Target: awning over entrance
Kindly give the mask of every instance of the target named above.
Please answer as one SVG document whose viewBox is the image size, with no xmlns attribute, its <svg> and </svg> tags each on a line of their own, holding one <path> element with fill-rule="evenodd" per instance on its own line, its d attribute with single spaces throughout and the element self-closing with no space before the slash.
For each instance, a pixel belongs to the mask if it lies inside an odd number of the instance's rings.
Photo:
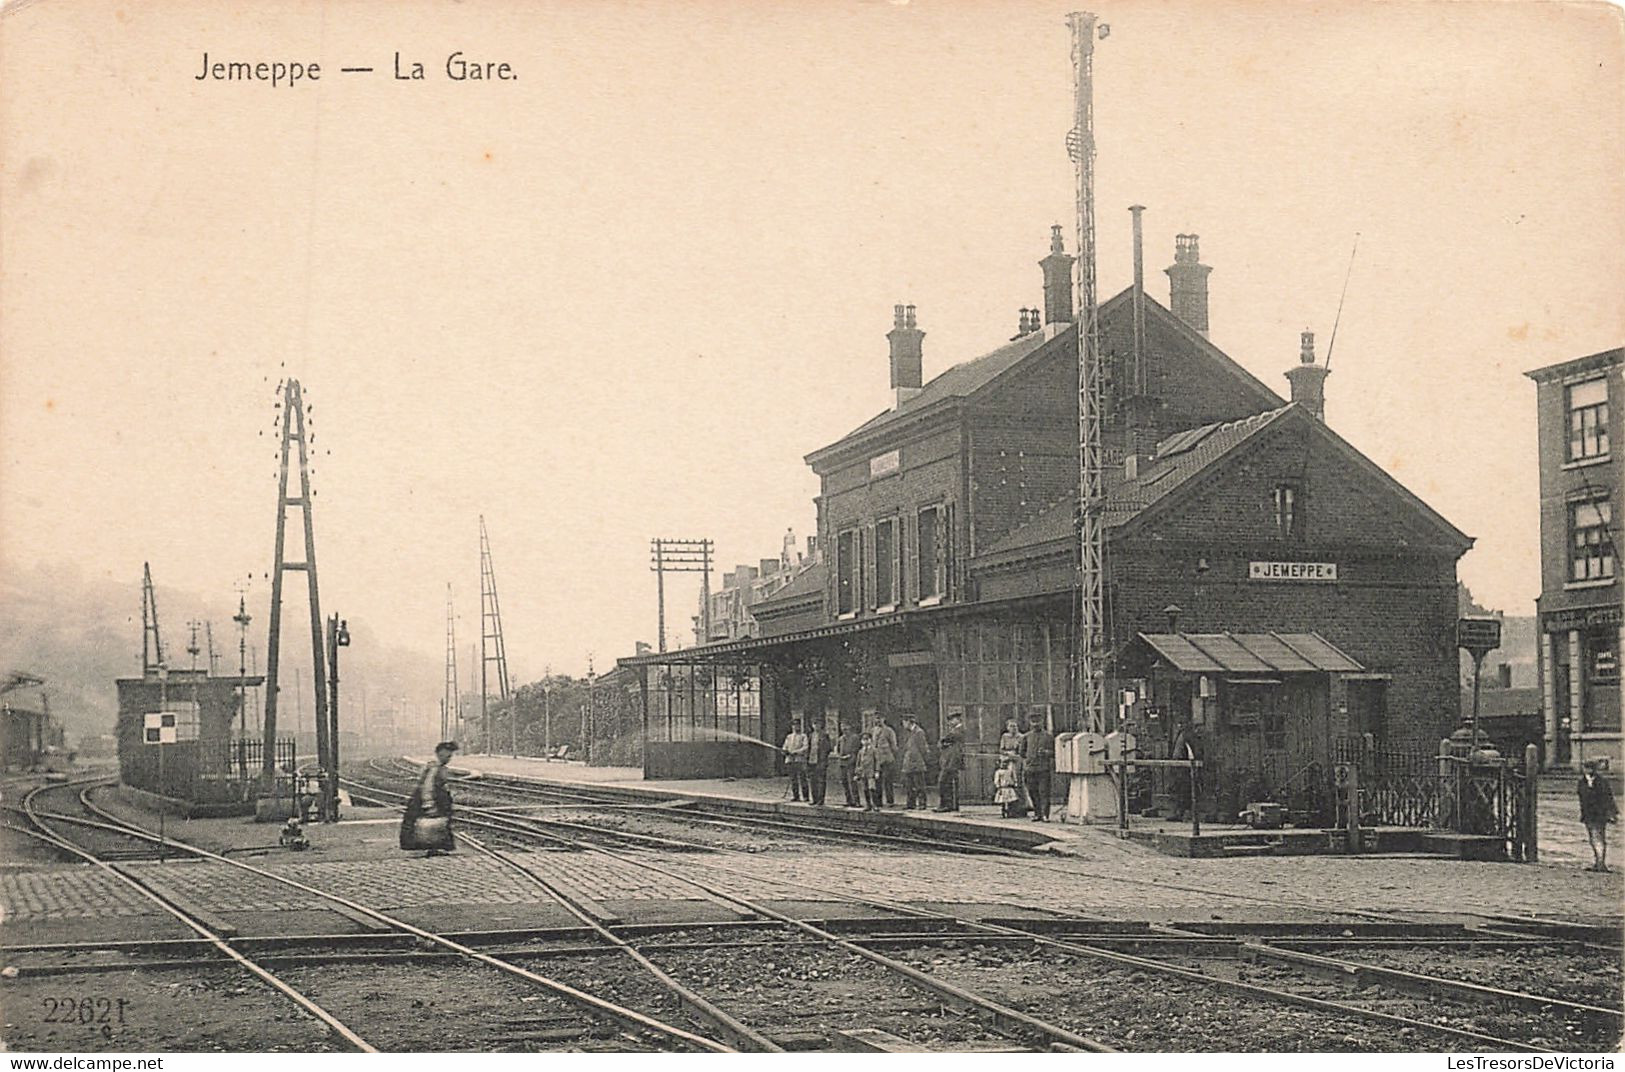
<svg viewBox="0 0 1625 1072">
<path fill-rule="evenodd" d="M 1212 634 L 1140 634 L 1141 638 L 1178 670 L 1195 673 L 1226 674 L 1312 673 L 1317 672 L 1357 673 L 1365 670 L 1363 666 L 1316 633 L 1227 633 Z"/>
</svg>

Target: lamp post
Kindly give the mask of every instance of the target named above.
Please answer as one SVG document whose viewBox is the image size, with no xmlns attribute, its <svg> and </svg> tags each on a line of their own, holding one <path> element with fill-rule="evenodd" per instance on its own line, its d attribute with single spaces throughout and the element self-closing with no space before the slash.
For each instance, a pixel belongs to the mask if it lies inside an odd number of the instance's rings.
<svg viewBox="0 0 1625 1072">
<path fill-rule="evenodd" d="M 329 729 L 327 733 L 329 756 L 318 758 L 318 763 L 330 772 L 322 788 L 323 799 L 322 806 L 323 822 L 336 822 L 338 818 L 339 738 L 339 648 L 349 646 L 351 637 L 347 629 L 347 622 L 335 614 L 329 617 L 327 624 L 327 637 L 329 692 Z"/>
<path fill-rule="evenodd" d="M 589 652 L 588 683 L 588 698 L 583 710 L 583 721 L 582 744 L 583 761 L 590 764 L 590 748 L 592 740 L 592 732 L 595 713 L 595 685 L 596 677 L 591 654 Z"/>
<path fill-rule="evenodd" d="M 544 755 L 550 755 L 552 751 L 550 701 L 550 695 L 552 686 L 551 681 L 550 669 L 549 667 L 542 686 L 544 697 Z"/>
<path fill-rule="evenodd" d="M 164 744 L 160 730 L 160 738 L 157 745 L 158 751 L 159 839 L 160 862 L 166 861 L 165 802 L 167 787 L 165 779 Z M 167 683 L 168 671 L 167 664 L 161 659 L 156 667 L 160 686 L 160 714 L 167 712 Z"/>
</svg>

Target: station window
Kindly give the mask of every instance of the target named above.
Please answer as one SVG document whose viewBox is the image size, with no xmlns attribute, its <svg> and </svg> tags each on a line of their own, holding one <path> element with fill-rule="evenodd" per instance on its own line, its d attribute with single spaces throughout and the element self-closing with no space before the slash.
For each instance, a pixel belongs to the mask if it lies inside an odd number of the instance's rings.
<svg viewBox="0 0 1625 1072">
<path fill-rule="evenodd" d="M 1609 452 L 1608 421 L 1608 396 L 1606 379 L 1597 379 L 1567 386 L 1567 410 L 1569 417 L 1569 460 L 1577 460 L 1606 456 Z"/>
<path fill-rule="evenodd" d="M 840 532 L 836 540 L 837 614 L 848 614 L 857 610 L 858 594 L 861 590 L 861 572 L 858 560 L 860 549 L 857 529 Z"/>
<path fill-rule="evenodd" d="M 1591 658 L 1590 683 L 1596 685 L 1619 685 L 1619 628 L 1611 626 L 1589 630 L 1585 642 Z"/>
<path fill-rule="evenodd" d="M 917 517 L 917 551 L 918 595 L 921 601 L 941 596 L 943 592 L 943 547 L 944 527 L 942 523 L 943 509 L 939 504 L 920 510 Z"/>
<path fill-rule="evenodd" d="M 1278 535 L 1283 538 L 1294 538 L 1302 535 L 1302 495 L 1299 486 L 1294 483 L 1281 483 L 1274 488 L 1274 517 Z"/>
<path fill-rule="evenodd" d="M 1569 503 L 1569 525 L 1571 537 L 1571 582 L 1612 579 L 1615 574 L 1615 549 L 1613 535 L 1612 503 L 1607 497 Z"/>
<path fill-rule="evenodd" d="M 876 522 L 874 539 L 875 559 L 874 569 L 875 583 L 875 602 L 877 607 L 893 607 L 898 603 L 897 582 L 897 523 L 894 517 Z"/>
</svg>

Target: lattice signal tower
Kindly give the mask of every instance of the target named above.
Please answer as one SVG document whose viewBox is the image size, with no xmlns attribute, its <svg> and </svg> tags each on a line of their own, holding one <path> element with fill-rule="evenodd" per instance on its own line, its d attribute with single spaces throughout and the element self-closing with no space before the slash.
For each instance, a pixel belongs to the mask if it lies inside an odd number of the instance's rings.
<svg viewBox="0 0 1625 1072">
<path fill-rule="evenodd" d="M 275 778 L 275 769 L 282 590 L 284 571 L 303 571 L 307 578 L 310 619 L 317 750 L 323 762 L 329 756 L 328 737 L 326 663 L 323 622 L 320 611 L 308 455 L 305 407 L 299 381 L 290 379 L 283 384 L 279 480 L 266 673 L 263 758 L 263 772 L 268 781 Z M 287 561 L 284 551 L 287 508 L 298 507 L 302 516 L 305 548 L 303 561 Z M 290 453 L 297 449 L 298 495 L 289 496 Z"/>
<path fill-rule="evenodd" d="M 448 581 L 446 597 L 446 649 L 444 687 L 444 695 L 442 706 L 441 740 L 450 740 L 460 735 L 462 719 L 456 650 L 455 621 L 451 585 Z"/>
<path fill-rule="evenodd" d="M 479 518 L 482 617 L 481 660 L 481 728 L 487 750 L 493 746 L 488 708 L 489 682 L 487 673 L 494 662 L 500 700 L 509 699 L 510 689 L 498 598 L 485 520 L 482 514 Z"/>
<path fill-rule="evenodd" d="M 1104 538 L 1102 448 L 1103 364 L 1100 351 L 1096 279 L 1096 246 L 1094 196 L 1094 168 L 1095 146 L 1092 111 L 1092 58 L 1096 34 L 1105 35 L 1105 28 L 1092 13 L 1076 12 L 1069 15 L 1075 83 L 1075 124 L 1066 141 L 1075 169 L 1078 228 L 1078 342 L 1079 486 L 1077 518 L 1080 538 L 1080 631 L 1075 639 L 1080 709 L 1080 729 L 1103 734 L 1108 729 L 1105 696 L 1106 647 L 1104 594 L 1105 542 Z"/>
</svg>

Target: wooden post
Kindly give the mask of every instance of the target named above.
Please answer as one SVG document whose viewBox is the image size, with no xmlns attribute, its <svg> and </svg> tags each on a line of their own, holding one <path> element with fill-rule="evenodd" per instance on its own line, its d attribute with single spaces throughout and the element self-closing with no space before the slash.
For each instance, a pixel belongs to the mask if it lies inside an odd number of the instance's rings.
<svg viewBox="0 0 1625 1072">
<path fill-rule="evenodd" d="M 1451 746 L 1449 738 L 1441 738 L 1438 748 L 1438 782 L 1437 803 L 1440 813 L 1434 818 L 1435 826 L 1439 829 L 1453 828 L 1459 826 L 1458 818 L 1460 813 L 1459 788 L 1458 780 L 1452 777 L 1456 770 L 1456 765 L 1451 762 Z M 1451 809 L 1448 816 L 1443 812 L 1447 806 Z"/>
<path fill-rule="evenodd" d="M 1523 834 L 1523 861 L 1527 863 L 1538 863 L 1538 794 L 1539 760 L 1537 747 L 1532 744 L 1526 746 L 1524 760 L 1524 797 L 1522 813 L 1524 827 Z"/>
<path fill-rule="evenodd" d="M 1359 799 L 1359 766 L 1355 764 L 1347 764 L 1348 775 L 1344 789 L 1345 795 L 1346 850 L 1349 854 L 1358 854 L 1363 851 Z"/>
</svg>

